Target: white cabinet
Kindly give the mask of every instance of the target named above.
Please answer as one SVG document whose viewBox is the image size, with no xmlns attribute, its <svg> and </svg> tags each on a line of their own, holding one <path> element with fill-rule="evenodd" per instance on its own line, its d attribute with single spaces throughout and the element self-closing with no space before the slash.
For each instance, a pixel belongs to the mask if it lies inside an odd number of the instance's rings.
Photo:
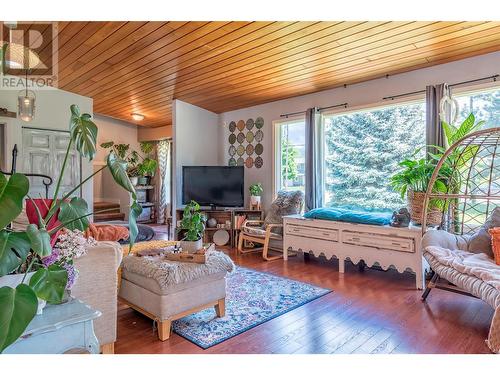
<svg viewBox="0 0 500 375">
<path fill-rule="evenodd" d="M 379 226 L 314 219 L 306 219 L 299 215 L 292 215 L 284 218 L 284 249 L 295 251 L 311 252 L 316 256 L 324 255 L 328 259 L 335 257 L 339 259 L 339 272 L 344 272 L 344 262 L 348 259 L 356 264 L 362 260 L 370 267 L 377 262 L 384 270 L 392 266 L 400 272 L 411 270 L 416 274 L 416 287 L 421 290 L 424 286 L 424 269 L 425 263 L 422 258 L 421 245 L 421 227 L 397 228 L 386 226 Z M 285 259 L 288 252 L 284 251 Z"/>
</svg>

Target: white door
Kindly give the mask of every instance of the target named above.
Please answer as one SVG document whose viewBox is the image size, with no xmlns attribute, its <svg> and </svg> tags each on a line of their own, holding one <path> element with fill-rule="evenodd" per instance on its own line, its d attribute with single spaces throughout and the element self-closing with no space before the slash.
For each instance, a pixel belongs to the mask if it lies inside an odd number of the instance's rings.
<svg viewBox="0 0 500 375">
<path fill-rule="evenodd" d="M 60 174 L 70 136 L 68 132 L 27 128 L 23 128 L 23 142 L 22 157 L 23 173 L 33 173 L 47 175 L 51 177 L 53 181 L 49 188 L 49 198 L 51 198 Z M 80 157 L 74 147 L 70 152 L 59 194 L 59 198 L 74 188 L 80 181 Z M 45 186 L 43 183 L 43 178 L 37 177 L 30 177 L 30 195 L 34 198 L 45 197 Z M 78 189 L 73 195 L 81 195 Z"/>
</svg>

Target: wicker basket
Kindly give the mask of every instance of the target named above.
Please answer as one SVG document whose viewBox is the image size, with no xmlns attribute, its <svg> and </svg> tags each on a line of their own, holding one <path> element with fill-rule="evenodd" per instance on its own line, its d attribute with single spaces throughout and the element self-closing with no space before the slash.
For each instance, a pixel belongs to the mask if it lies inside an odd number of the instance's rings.
<svg viewBox="0 0 500 375">
<path fill-rule="evenodd" d="M 421 225 L 423 217 L 425 192 L 415 192 L 411 190 L 408 190 L 407 195 L 408 205 L 408 209 L 410 214 L 411 220 L 414 224 Z M 433 208 L 429 207 L 428 211 L 427 220 L 427 224 L 432 226 L 440 224 L 442 219 L 442 211 L 438 208 Z"/>
</svg>

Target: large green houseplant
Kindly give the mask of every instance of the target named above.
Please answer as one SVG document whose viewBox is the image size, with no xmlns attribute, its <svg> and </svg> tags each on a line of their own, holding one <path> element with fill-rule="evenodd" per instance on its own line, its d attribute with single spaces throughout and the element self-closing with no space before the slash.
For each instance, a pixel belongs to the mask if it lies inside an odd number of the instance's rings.
<svg viewBox="0 0 500 375">
<path fill-rule="evenodd" d="M 202 248 L 202 242 L 203 234 L 205 229 L 206 217 L 200 210 L 199 204 L 195 201 L 191 200 L 184 208 L 183 217 L 178 231 L 185 231 L 184 238 L 180 242 L 180 247 L 187 252 L 193 253 Z"/>
<path fill-rule="evenodd" d="M 409 211 L 414 222 L 420 225 L 424 197 L 436 165 L 444 153 L 452 144 L 482 127 L 484 121 L 476 121 L 474 114 L 470 113 L 466 119 L 459 125 L 454 125 L 442 122 L 443 129 L 445 136 L 445 147 L 431 146 L 436 152 L 428 152 L 428 157 L 415 157 L 421 153 L 418 149 L 412 157 L 406 159 L 398 164 L 403 168 L 392 176 L 390 184 L 394 190 L 400 192 L 402 199 L 407 195 Z M 458 191 L 460 187 L 459 175 L 456 171 L 466 166 L 467 162 L 477 153 L 478 146 L 472 145 L 456 149 L 447 158 L 433 187 L 433 191 L 444 193 Z M 434 198 L 429 204 L 430 215 L 427 221 L 431 224 L 439 224 L 444 203 Z"/>
<path fill-rule="evenodd" d="M 51 237 L 63 228 L 85 230 L 89 224 L 88 217 L 93 214 L 88 212 L 88 206 L 84 199 L 77 197 L 71 197 L 80 187 L 105 168 L 109 169 L 115 181 L 132 195 L 133 201 L 129 214 L 130 246 L 134 244 L 138 231 L 136 221 L 141 212 L 141 208 L 136 201 L 136 193 L 126 173 L 127 162 L 111 152 L 106 159 L 106 165 L 86 178 L 77 186 L 59 198 L 59 192 L 71 150 L 74 146 L 82 157 L 92 160 L 96 151 L 97 127 L 88 113 L 81 114 L 77 105 L 71 105 L 70 110 L 70 137 L 65 156 L 55 188 L 52 200 L 42 200 L 45 205 L 44 215 L 41 214 L 40 207 L 29 194 L 29 179 L 21 173 L 15 173 L 9 178 L 0 172 L 0 278 L 17 273 L 23 274 L 20 283 L 16 286 L 4 286 L 0 288 L 0 352 L 14 342 L 24 331 L 36 314 L 39 299 L 52 303 L 61 303 L 68 276 L 64 268 L 57 265 L 44 266 L 42 260 L 52 253 Z M 9 224 L 22 212 L 24 199 L 29 200 L 35 208 L 38 216 L 38 224 L 30 224 L 25 231 L 16 232 L 9 229 Z M 54 227 L 49 226 L 55 216 L 60 224 Z"/>
<path fill-rule="evenodd" d="M 116 143 L 113 141 L 109 141 L 101 144 L 101 148 L 110 149 L 110 152 L 118 155 L 121 159 L 126 160 L 128 164 L 127 169 L 127 173 L 136 186 L 139 177 L 143 180 L 141 184 L 144 185 L 148 183 L 148 178 L 154 176 L 158 163 L 154 158 L 153 154 L 154 146 L 153 142 L 144 141 L 140 143 L 140 149 L 142 154 L 137 151 L 130 148 L 130 144 Z"/>
</svg>

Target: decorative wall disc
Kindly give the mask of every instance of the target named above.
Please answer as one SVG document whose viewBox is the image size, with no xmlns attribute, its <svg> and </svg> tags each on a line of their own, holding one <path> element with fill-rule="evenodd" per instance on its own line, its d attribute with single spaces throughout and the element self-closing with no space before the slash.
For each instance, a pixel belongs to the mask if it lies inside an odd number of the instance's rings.
<svg viewBox="0 0 500 375">
<path fill-rule="evenodd" d="M 241 132 L 239 134 L 238 132 L 237 139 L 238 143 L 240 143 L 240 144 L 244 142 L 246 137 L 245 138 L 245 134 Z"/>
<path fill-rule="evenodd" d="M 263 165 L 263 159 L 259 156 L 255 158 L 255 162 L 254 165 L 255 163 L 256 168 L 261 168 Z"/>
<path fill-rule="evenodd" d="M 264 121 L 263 117 L 258 117 L 254 119 L 250 118 L 246 120 L 230 121 L 228 126 L 230 133 L 228 137 L 229 144 L 228 151 L 229 156 L 228 165 L 231 166 L 244 166 L 248 168 L 255 167 L 260 169 L 263 165 L 263 160 L 262 156 L 264 148 L 261 142 L 264 138 L 264 134 L 262 129 L 264 125 Z"/>
<path fill-rule="evenodd" d="M 257 155 L 261 155 L 263 152 L 263 145 L 260 143 L 258 143 L 255 147 L 255 152 Z"/>
<path fill-rule="evenodd" d="M 252 143 L 254 139 L 254 135 L 253 132 L 249 131 L 246 134 L 246 139 L 248 143 Z"/>
<path fill-rule="evenodd" d="M 261 142 L 262 142 L 264 135 L 263 131 L 262 130 L 258 130 L 255 134 L 255 140 L 260 143 Z"/>
<path fill-rule="evenodd" d="M 245 122 L 243 120 L 239 120 L 236 126 L 237 126 L 238 130 L 243 131 L 245 127 Z"/>
<path fill-rule="evenodd" d="M 243 145 L 239 145 L 236 150 L 236 153 L 240 156 L 242 156 L 245 152 L 245 147 Z"/>
<path fill-rule="evenodd" d="M 229 124 L 229 129 L 232 134 L 236 129 L 236 123 L 233 121 L 232 120 Z"/>
<path fill-rule="evenodd" d="M 261 117 L 257 117 L 257 119 L 255 121 L 255 126 L 258 128 L 256 129 L 261 129 L 264 125 L 264 119 Z"/>
<path fill-rule="evenodd" d="M 245 161 L 245 165 L 247 168 L 251 168 L 253 166 L 254 162 L 253 158 L 251 157 L 247 157 Z"/>
<path fill-rule="evenodd" d="M 252 119 L 248 119 L 246 123 L 246 127 L 249 131 L 250 130 L 254 127 L 254 120 Z"/>
<path fill-rule="evenodd" d="M 246 151 L 247 155 L 251 156 L 254 152 L 254 146 L 252 144 L 248 144 L 246 147 Z"/>
</svg>

